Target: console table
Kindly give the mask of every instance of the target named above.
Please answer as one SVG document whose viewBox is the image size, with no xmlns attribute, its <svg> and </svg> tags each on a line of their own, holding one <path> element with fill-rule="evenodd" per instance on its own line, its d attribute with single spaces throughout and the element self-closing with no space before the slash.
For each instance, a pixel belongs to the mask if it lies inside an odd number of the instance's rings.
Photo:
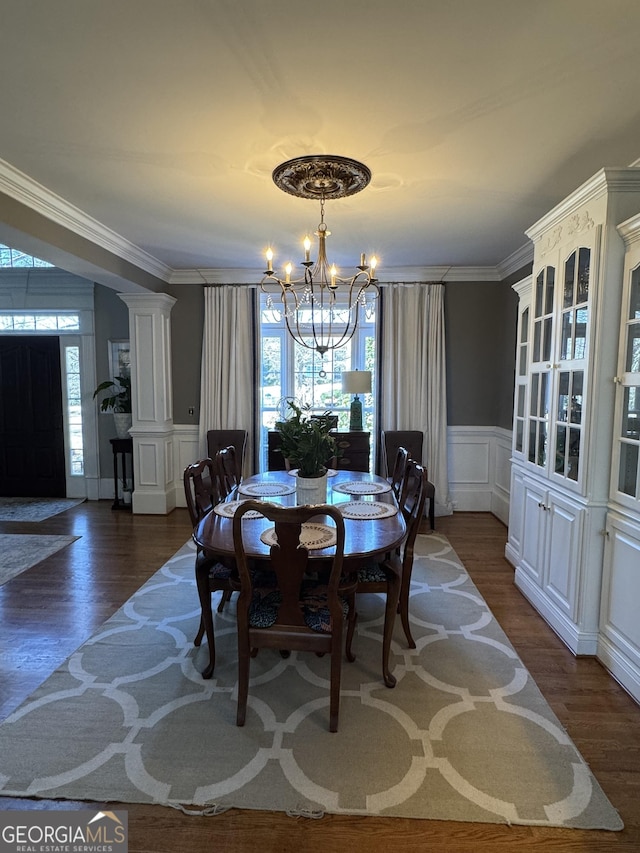
<svg viewBox="0 0 640 853">
<path fill-rule="evenodd" d="M 331 430 L 331 434 L 336 440 L 338 448 L 337 469 L 367 472 L 370 470 L 370 433 L 365 431 L 340 432 Z M 280 441 L 280 433 L 275 430 L 268 432 L 268 470 L 283 470 L 285 466 L 284 458 L 279 451 Z"/>
<path fill-rule="evenodd" d="M 131 503 L 126 504 L 120 494 L 122 490 L 119 486 L 119 482 L 127 484 L 127 454 L 131 456 L 131 484 L 133 490 L 133 442 L 132 438 L 116 438 L 110 440 L 113 453 L 114 485 L 114 503 L 111 505 L 113 510 L 123 509 L 127 510 L 131 510 Z M 119 459 L 121 470 L 121 480 L 119 480 L 118 471 L 118 463 Z"/>
</svg>

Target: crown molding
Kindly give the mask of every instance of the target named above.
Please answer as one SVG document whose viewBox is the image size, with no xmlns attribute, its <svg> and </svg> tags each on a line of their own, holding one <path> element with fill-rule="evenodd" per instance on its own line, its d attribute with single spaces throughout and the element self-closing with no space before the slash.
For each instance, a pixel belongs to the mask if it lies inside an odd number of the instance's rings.
<svg viewBox="0 0 640 853">
<path fill-rule="evenodd" d="M 498 267 L 463 267 L 441 266 L 422 266 L 418 267 L 404 267 L 386 268 L 380 271 L 380 283 L 436 282 L 492 282 L 499 281 L 501 277 Z M 249 284 L 258 285 L 264 276 L 263 269 L 193 269 L 173 270 L 169 281 L 170 285 L 205 284 L 213 285 L 220 284 Z"/>
<path fill-rule="evenodd" d="M 606 167 L 601 169 L 563 200 L 525 232 L 528 237 L 535 242 L 539 239 L 544 232 L 555 226 L 568 216 L 577 212 L 581 206 L 601 196 L 605 193 L 631 191 L 637 192 L 640 188 L 640 169 L 634 167 L 628 168 L 614 168 Z"/>
<path fill-rule="evenodd" d="M 501 280 L 518 271 L 528 264 L 533 263 L 534 255 L 533 243 L 526 243 L 521 247 L 506 258 L 498 265 L 499 276 Z"/>
<path fill-rule="evenodd" d="M 0 191 L 62 227 L 170 285 L 205 284 L 259 284 L 264 274 L 262 269 L 231 268 L 205 269 L 173 269 L 99 222 L 0 158 Z M 410 266 L 381 269 L 381 282 L 392 283 L 425 282 L 497 282 L 521 268 L 533 259 L 533 246 L 524 246 L 496 266 L 459 267 L 449 266 Z M 72 270 L 81 276 L 82 270 Z"/>
<path fill-rule="evenodd" d="M 171 268 L 102 224 L 14 167 L 4 160 L 0 160 L 0 191 L 50 220 L 135 266 L 164 281 L 169 281 Z"/>
<path fill-rule="evenodd" d="M 640 240 L 640 214 L 637 214 L 626 220 L 616 227 L 626 245 L 630 245 Z"/>
</svg>

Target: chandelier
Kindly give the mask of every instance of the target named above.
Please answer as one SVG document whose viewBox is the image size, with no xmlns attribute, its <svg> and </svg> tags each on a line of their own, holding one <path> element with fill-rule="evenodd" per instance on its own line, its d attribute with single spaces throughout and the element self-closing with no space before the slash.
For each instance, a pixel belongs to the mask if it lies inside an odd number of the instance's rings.
<svg viewBox="0 0 640 853">
<path fill-rule="evenodd" d="M 284 267 L 284 279 L 274 272 L 273 262 L 274 254 L 271 248 L 266 251 L 267 265 L 260 287 L 267 295 L 267 306 L 271 309 L 275 308 L 273 291 L 268 285 L 274 285 L 289 334 L 302 346 L 317 351 L 322 357 L 329 351 L 346 345 L 353 336 L 357 327 L 360 312 L 370 313 L 379 292 L 375 275 L 378 260 L 373 256 L 367 264 L 365 253 L 360 254 L 360 263 L 355 274 L 348 278 L 341 278 L 335 265 L 329 263 L 326 252 L 326 240 L 330 233 L 324 220 L 325 201 L 353 195 L 366 187 L 371 179 L 371 171 L 363 164 L 350 158 L 328 155 L 310 155 L 289 160 L 276 167 L 272 174 L 273 182 L 282 190 L 297 197 L 320 200 L 320 222 L 315 235 L 318 239 L 317 258 L 311 259 L 311 241 L 307 235 L 304 240 L 304 259 L 301 263 L 303 270 L 299 277 L 292 278 L 293 265 L 289 262 Z"/>
</svg>

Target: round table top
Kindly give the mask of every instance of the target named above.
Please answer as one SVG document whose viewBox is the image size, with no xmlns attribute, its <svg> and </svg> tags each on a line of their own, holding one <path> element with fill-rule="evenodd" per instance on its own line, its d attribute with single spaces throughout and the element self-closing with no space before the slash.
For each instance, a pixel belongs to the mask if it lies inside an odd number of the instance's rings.
<svg viewBox="0 0 640 853">
<path fill-rule="evenodd" d="M 398 511 L 395 496 L 385 479 L 365 472 L 337 471 L 334 476 L 327 477 L 327 504 L 337 505 L 355 502 L 362 504 L 379 502 L 396 509 L 396 513 L 384 517 L 362 518 L 345 518 L 345 559 L 366 561 L 372 557 L 390 552 L 400 545 L 406 533 L 406 526 L 402 512 Z M 211 552 L 222 555 L 233 555 L 233 518 L 224 517 L 212 510 L 199 523 L 194 531 L 194 539 L 199 546 Z M 255 494 L 243 494 L 242 487 L 249 487 L 249 491 L 260 491 L 261 483 L 269 493 L 273 489 L 295 486 L 296 477 L 286 471 L 270 471 L 247 478 L 242 481 L 239 491 L 229 496 L 228 501 L 234 500 L 259 499 Z M 268 559 L 270 547 L 262 541 L 261 536 L 273 523 L 261 517 L 243 519 L 245 547 L 249 556 Z M 288 494 L 278 495 L 270 494 L 263 499 L 289 507 L 296 504 L 296 492 L 287 488 Z M 334 547 L 310 550 L 310 559 L 332 557 Z M 318 515 L 318 523 L 326 523 L 326 516 Z M 375 494 L 362 494 L 368 485 Z M 353 492 L 348 492 L 348 484 L 353 484 Z M 356 510 L 364 510 L 366 515 L 366 507 L 356 506 Z"/>
</svg>

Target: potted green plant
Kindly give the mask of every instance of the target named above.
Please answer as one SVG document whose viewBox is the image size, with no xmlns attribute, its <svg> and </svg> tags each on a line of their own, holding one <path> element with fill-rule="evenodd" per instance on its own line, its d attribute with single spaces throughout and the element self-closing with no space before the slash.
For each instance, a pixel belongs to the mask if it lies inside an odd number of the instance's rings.
<svg viewBox="0 0 640 853">
<path fill-rule="evenodd" d="M 288 407 L 294 412 L 288 419 L 276 422 L 275 429 L 280 433 L 281 441 L 280 450 L 291 468 L 297 468 L 297 489 L 300 499 L 307 503 L 319 503 L 326 501 L 326 481 L 329 462 L 336 455 L 337 445 L 335 439 L 329 434 L 332 425 L 329 411 L 315 416 L 304 413 L 309 411 L 309 406 L 303 408 L 288 400 Z"/>
<path fill-rule="evenodd" d="M 95 390 L 93 395 L 94 399 L 102 392 L 107 392 L 101 401 L 100 408 L 103 412 L 113 412 L 117 436 L 121 438 L 128 438 L 132 420 L 131 380 L 128 375 L 121 375 L 112 380 L 101 382 Z"/>
</svg>

